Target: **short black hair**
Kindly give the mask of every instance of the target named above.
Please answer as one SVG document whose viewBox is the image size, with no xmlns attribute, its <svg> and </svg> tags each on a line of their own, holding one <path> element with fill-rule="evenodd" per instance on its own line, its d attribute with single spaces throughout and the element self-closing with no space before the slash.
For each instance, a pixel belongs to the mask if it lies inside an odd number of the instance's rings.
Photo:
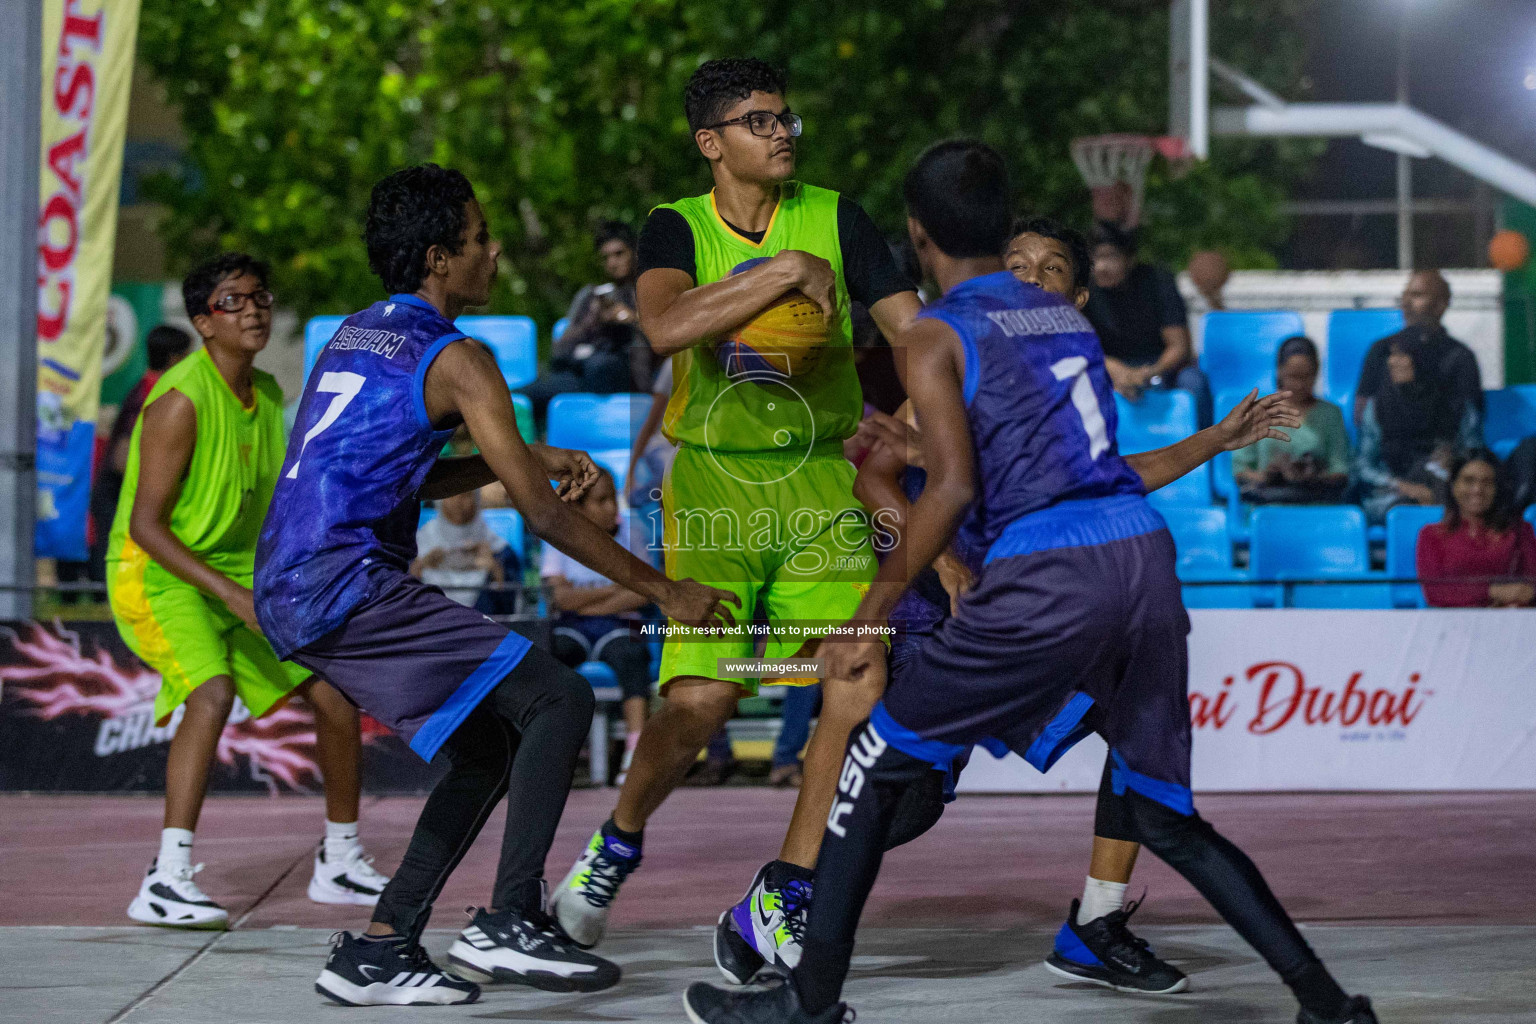
<svg viewBox="0 0 1536 1024">
<path fill-rule="evenodd" d="M 611 241 L 617 240 L 623 242 L 633 251 L 637 246 L 637 238 L 635 230 L 628 224 L 622 221 L 609 219 L 599 222 L 594 232 L 595 245 L 599 248 Z"/>
<path fill-rule="evenodd" d="M 1277 352 L 1276 361 L 1276 367 L 1280 366 L 1293 357 L 1299 355 L 1309 358 L 1315 368 L 1320 367 L 1320 356 L 1316 344 L 1308 337 L 1304 335 L 1294 335 L 1283 340 Z"/>
<path fill-rule="evenodd" d="M 1000 255 L 1007 241 L 1012 220 L 1008 171 L 999 152 L 977 140 L 955 139 L 942 141 L 926 149 L 906 175 L 903 191 L 909 214 L 920 223 L 938 248 L 951 258 L 970 258 Z"/>
<path fill-rule="evenodd" d="M 754 58 L 722 58 L 707 61 L 698 67 L 687 83 L 684 94 L 684 110 L 691 131 L 697 131 L 718 123 L 729 108 L 736 103 L 749 98 L 754 91 L 784 95 L 787 85 L 785 73 L 764 61 Z"/>
<path fill-rule="evenodd" d="M 151 329 L 146 336 L 146 346 L 149 370 L 158 372 L 166 370 L 177 358 L 186 354 L 192 347 L 193 341 L 190 335 L 182 329 L 171 325 L 161 324 Z"/>
<path fill-rule="evenodd" d="M 375 183 L 371 192 L 364 233 L 369 265 L 390 293 L 410 293 L 419 289 L 426 276 L 425 255 L 434 244 L 455 255 L 462 249 L 467 222 L 465 208 L 475 197 L 473 187 L 461 172 L 429 163 L 400 170 Z"/>
<path fill-rule="evenodd" d="M 1086 239 L 1081 232 L 1065 226 L 1050 217 L 1021 217 L 1012 224 L 1009 237 L 1010 241 L 1022 234 L 1031 233 L 1062 242 L 1066 246 L 1072 266 L 1074 288 L 1086 288 L 1090 286 L 1091 276 L 1091 256 Z"/>
<path fill-rule="evenodd" d="M 264 289 L 267 285 L 270 274 L 269 264 L 244 253 L 232 252 L 222 254 L 194 267 L 183 280 L 182 291 L 184 306 L 189 319 L 210 314 L 209 299 L 220 283 L 230 277 L 246 273 L 257 278 Z"/>
<path fill-rule="evenodd" d="M 1091 237 L 1091 245 L 1096 248 L 1101 245 L 1108 245 L 1120 251 L 1128 258 L 1134 257 L 1137 251 L 1138 241 L 1135 231 L 1131 229 L 1125 229 L 1106 221 L 1100 221 L 1095 224 Z"/>
</svg>

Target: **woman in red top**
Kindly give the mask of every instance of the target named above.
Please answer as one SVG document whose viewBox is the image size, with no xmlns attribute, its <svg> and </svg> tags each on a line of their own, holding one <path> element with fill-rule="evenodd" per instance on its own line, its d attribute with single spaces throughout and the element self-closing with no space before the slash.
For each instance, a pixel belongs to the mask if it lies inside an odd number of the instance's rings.
<svg viewBox="0 0 1536 1024">
<path fill-rule="evenodd" d="M 1515 607 L 1536 604 L 1536 586 L 1531 582 L 1498 582 L 1498 577 L 1536 578 L 1536 534 L 1529 523 L 1520 520 L 1508 500 L 1499 461 L 1492 452 L 1478 449 L 1452 465 L 1450 494 L 1444 519 L 1421 530 L 1416 549 L 1417 573 L 1422 580 L 1441 580 L 1468 577 L 1468 582 L 1423 583 L 1427 604 L 1438 607 Z"/>
</svg>

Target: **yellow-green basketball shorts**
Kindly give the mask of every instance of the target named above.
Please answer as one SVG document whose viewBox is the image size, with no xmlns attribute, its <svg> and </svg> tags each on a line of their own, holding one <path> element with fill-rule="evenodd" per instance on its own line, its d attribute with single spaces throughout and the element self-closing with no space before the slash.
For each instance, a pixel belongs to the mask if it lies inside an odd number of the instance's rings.
<svg viewBox="0 0 1536 1024">
<path fill-rule="evenodd" d="M 143 550 L 129 541 L 124 546 L 121 558 L 107 565 L 109 603 L 120 633 L 128 647 L 163 678 L 154 709 L 156 721 L 163 724 L 196 687 L 219 675 L 231 676 L 240 699 L 254 716 L 261 716 L 313 674 L 299 665 L 279 661 L 266 639 L 248 627 L 221 602 L 184 583 L 153 564 Z"/>
<path fill-rule="evenodd" d="M 664 545 L 667 574 L 675 579 L 688 578 L 736 593 L 742 604 L 731 612 L 740 626 L 752 621 L 759 602 L 768 630 L 763 658 L 792 658 L 809 642 L 852 617 L 877 571 L 868 517 L 851 492 L 856 471 L 843 456 L 840 442 L 818 445 L 809 453 L 723 453 L 690 446 L 681 446 L 663 484 Z M 662 687 L 679 675 L 719 679 L 718 658 L 753 658 L 764 638 L 743 627 L 729 636 L 667 636 L 659 669 Z M 772 680 L 789 685 L 814 684 L 814 678 Z M 749 679 L 742 688 L 755 693 L 756 683 Z"/>
</svg>

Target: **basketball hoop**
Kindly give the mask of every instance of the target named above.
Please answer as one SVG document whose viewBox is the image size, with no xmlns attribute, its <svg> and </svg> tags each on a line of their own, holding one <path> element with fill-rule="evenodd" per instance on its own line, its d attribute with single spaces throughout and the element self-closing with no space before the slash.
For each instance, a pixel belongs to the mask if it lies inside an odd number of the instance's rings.
<svg viewBox="0 0 1536 1024">
<path fill-rule="evenodd" d="M 1071 145 L 1071 154 L 1077 168 L 1093 195 L 1093 213 L 1096 221 L 1106 221 L 1130 228 L 1138 227 L 1147 172 L 1154 155 L 1161 155 L 1173 165 L 1175 176 L 1186 171 L 1191 161 L 1185 139 L 1174 136 L 1155 137 L 1131 134 L 1111 134 L 1075 139 Z"/>
</svg>

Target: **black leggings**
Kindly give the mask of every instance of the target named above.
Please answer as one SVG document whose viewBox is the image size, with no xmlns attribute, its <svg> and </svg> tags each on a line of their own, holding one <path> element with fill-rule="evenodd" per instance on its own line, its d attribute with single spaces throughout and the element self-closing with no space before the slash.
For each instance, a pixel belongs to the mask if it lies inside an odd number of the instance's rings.
<svg viewBox="0 0 1536 1024">
<path fill-rule="evenodd" d="M 877 876 L 892 826 L 910 789 L 928 786 L 933 766 L 890 748 L 866 722 L 853 732 L 816 869 L 815 888 L 800 967 L 793 973 L 807 1010 L 814 1014 L 839 999 L 853 949 L 854 937 L 864 904 Z M 1249 858 L 1196 814 L 1185 816 L 1132 791 L 1114 795 L 1107 767 L 1099 805 L 1110 810 L 1113 820 L 1126 824 L 1124 839 L 1140 842 L 1184 876 L 1301 997 L 1298 981 L 1310 992 L 1323 968 Z M 1329 978 L 1323 989 L 1337 993 Z"/>
<path fill-rule="evenodd" d="M 403 859 L 377 903 L 372 919 L 416 940 L 425 928 L 435 899 L 502 796 L 508 795 L 506 826 L 490 905 L 495 909 L 538 910 L 543 899 L 543 867 L 571 787 L 575 765 L 594 711 L 592 688 L 583 678 L 536 646 L 480 703 L 443 745 L 434 762 L 444 761 L 449 769 L 429 795 Z"/>
<path fill-rule="evenodd" d="M 944 810 L 944 775 L 937 771 L 928 771 L 904 790 L 893 813 L 892 823 L 887 833 L 884 849 L 888 851 L 915 840 L 936 825 Z M 1129 811 L 1129 803 L 1114 794 L 1112 783 L 1112 759 L 1107 753 L 1097 797 L 1094 831 L 1096 837 L 1131 842 L 1139 842 Z M 956 779 L 968 760 L 968 753 L 963 760 L 957 759 L 953 772 Z"/>
</svg>

